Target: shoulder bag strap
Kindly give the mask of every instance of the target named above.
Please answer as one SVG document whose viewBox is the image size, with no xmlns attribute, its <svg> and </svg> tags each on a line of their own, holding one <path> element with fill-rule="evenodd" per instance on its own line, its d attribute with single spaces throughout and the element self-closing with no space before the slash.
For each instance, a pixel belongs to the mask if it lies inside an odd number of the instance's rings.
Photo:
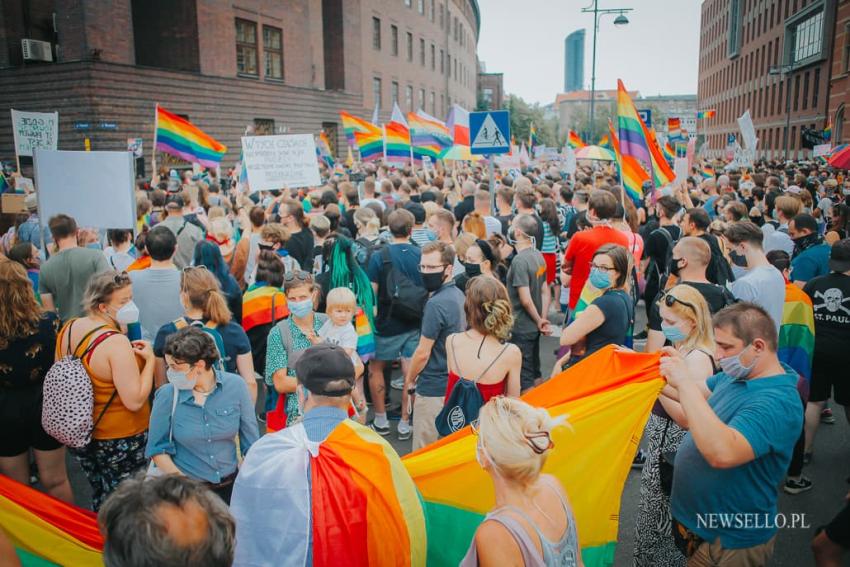
<svg viewBox="0 0 850 567">
<path fill-rule="evenodd" d="M 507 349 L 510 344 L 506 343 L 497 355 L 491 362 L 477 377 L 473 382 L 477 384 L 483 375 L 487 373 L 495 364 Z"/>
<path fill-rule="evenodd" d="M 665 420 L 665 424 L 660 442 L 659 443 L 659 455 L 663 454 L 663 449 L 670 423 L 673 419 L 668 416 Z"/>
<path fill-rule="evenodd" d="M 452 348 L 452 356 L 454 364 L 459 375 L 461 373 L 459 364 L 456 356 L 455 343 L 454 344 L 455 335 L 451 335 L 450 343 Z"/>
<path fill-rule="evenodd" d="M 271 304 L 271 321 L 272 325 L 276 325 L 276 316 L 275 303 L 277 292 L 278 291 L 273 291 L 272 295 Z"/>
<path fill-rule="evenodd" d="M 104 416 L 107 410 L 110 406 L 114 400 L 118 393 L 116 388 L 112 393 L 109 399 L 100 413 L 98 417 L 93 424 L 92 430 L 93 432 Z"/>
<path fill-rule="evenodd" d="M 80 351 L 80 347 L 96 332 L 106 327 L 106 325 L 102 325 L 94 328 L 85 334 L 77 344 L 74 350 L 73 355 L 77 358 L 83 358 L 91 348 L 90 348 L 100 337 L 97 338 L 84 348 L 82 354 L 76 354 Z M 70 343 L 71 345 L 70 332 L 70 327 L 68 330 L 68 336 L 69 354 L 71 354 Z"/>
<path fill-rule="evenodd" d="M 171 419 L 169 425 L 169 444 L 173 444 L 173 424 L 180 390 L 176 388 L 172 388 L 173 392 L 172 408 L 171 413 Z"/>
</svg>

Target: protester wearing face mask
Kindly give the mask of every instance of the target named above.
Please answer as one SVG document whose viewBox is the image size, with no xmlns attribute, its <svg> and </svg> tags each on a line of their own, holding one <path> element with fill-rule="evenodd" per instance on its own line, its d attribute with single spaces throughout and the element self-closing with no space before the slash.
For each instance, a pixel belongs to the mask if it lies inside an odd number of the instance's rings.
<svg viewBox="0 0 850 567">
<path fill-rule="evenodd" d="M 312 557 L 328 557 L 341 541 L 410 542 L 406 556 L 395 553 L 399 546 L 380 545 L 377 557 L 370 554 L 368 562 L 388 565 L 425 564 L 425 515 L 413 482 L 396 453 L 378 434 L 346 418 L 355 382 L 353 363 L 342 347 L 320 343 L 303 351 L 293 371 L 293 396 L 297 401 L 299 422 L 281 431 L 266 435 L 253 445 L 239 471 L 232 496 L 231 511 L 236 521 L 236 550 L 233 565 L 238 567 L 269 564 L 312 565 Z M 362 494 L 370 496 L 348 500 L 342 508 L 331 513 L 345 521 L 319 522 L 312 517 L 311 505 L 336 494 Z M 376 495 L 397 493 L 412 496 L 380 500 L 408 523 L 372 521 L 367 513 L 367 499 L 371 511 Z M 339 445 L 341 438 L 345 453 L 326 452 L 324 443 Z M 330 475 L 317 475 L 315 471 L 330 471 Z"/>
<path fill-rule="evenodd" d="M 790 281 L 802 288 L 807 281 L 829 273 L 829 265 L 830 247 L 819 234 L 816 219 L 810 214 L 799 214 L 793 218 L 789 224 L 789 234 L 794 242 L 794 251 L 792 256 Z"/>
<path fill-rule="evenodd" d="M 777 356 L 777 330 L 771 317 L 763 308 L 751 303 L 738 303 L 723 310 L 714 317 L 715 357 L 722 371 L 712 376 L 703 384 L 696 380 L 688 362 L 675 348 L 666 347 L 659 367 L 669 386 L 662 394 L 665 407 L 680 427 L 688 430 L 677 452 L 673 474 L 671 505 L 673 519 L 673 535 L 678 548 L 694 564 L 723 564 L 733 561 L 743 565 L 764 565 L 770 563 L 778 529 L 774 522 L 721 524 L 719 520 L 712 523 L 700 520 L 715 514 L 741 518 L 775 518 L 777 513 L 778 488 L 783 480 L 803 423 L 803 415 L 796 386 L 797 374 L 781 364 Z"/>
<path fill-rule="evenodd" d="M 515 398 L 497 397 L 492 399 L 481 409 L 477 431 L 476 459 L 492 481 L 495 497 L 495 507 L 478 527 L 466 555 L 460 563 L 461 567 L 516 565 L 546 565 L 583 566 L 575 516 L 564 488 L 556 478 L 541 471 L 554 444 L 551 438 L 552 430 L 560 424 L 546 412 Z"/>
<path fill-rule="evenodd" d="M 583 358 L 610 344 L 625 345 L 626 337 L 634 319 L 634 305 L 627 291 L 628 276 L 631 272 L 632 255 L 625 247 L 613 244 L 607 244 L 600 247 L 592 257 L 589 283 L 602 293 L 561 332 L 560 343 L 562 347 L 570 347 L 584 341 L 583 353 L 566 352 L 556 363 L 554 372 L 560 372 L 560 368 L 568 362 L 574 363 Z"/>
<path fill-rule="evenodd" d="M 454 278 L 455 284 L 462 292 L 465 291 L 468 281 L 476 276 L 483 275 L 496 278 L 497 277 L 493 270 L 494 265 L 498 265 L 493 250 L 489 243 L 485 240 L 478 239 L 474 244 L 467 248 L 463 264 L 465 269 L 463 273 Z"/>
<path fill-rule="evenodd" d="M 430 242 L 423 247 L 420 259 L 420 272 L 423 286 L 431 294 L 425 305 L 418 344 L 405 373 L 401 418 L 398 428 L 399 439 L 407 438 L 410 431 L 408 423 L 410 406 L 407 397 L 415 393 L 412 449 L 415 450 L 439 439 L 434 420 L 442 408 L 448 380 L 446 341 L 448 335 L 462 331 L 467 327 L 464 311 L 464 294 L 453 284 L 452 271 L 455 255 L 454 249 L 442 242 Z"/>
<path fill-rule="evenodd" d="M 157 390 L 151 413 L 150 428 L 145 456 L 153 460 L 152 471 L 162 474 L 181 474 L 201 481 L 228 504 L 237 472 L 238 453 L 243 457 L 259 436 L 253 403 L 243 380 L 238 375 L 217 370 L 213 366 L 220 357 L 215 343 L 209 334 L 195 327 L 187 327 L 171 335 L 166 340 L 164 350 L 168 383 Z M 237 435 L 239 439 L 238 451 L 236 443 Z"/>
<path fill-rule="evenodd" d="M 125 479 L 130 477 L 145 466 L 146 460 L 144 455 L 149 418 L 148 398 L 153 384 L 155 355 L 148 341 L 131 341 L 124 335 L 128 322 L 138 319 L 138 311 L 132 301 L 132 285 L 126 273 L 107 271 L 91 278 L 85 292 L 82 303 L 87 315 L 68 321 L 57 337 L 56 356 L 57 360 L 69 353 L 89 351 L 89 355 L 81 360 L 92 382 L 94 397 L 92 442 L 81 449 L 72 449 L 92 487 L 92 505 L 96 511 L 109 494 Z"/>
<path fill-rule="evenodd" d="M 634 565 L 639 567 L 661 565 L 672 567 L 685 565 L 684 558 L 674 545 L 669 527 L 671 522 L 670 503 L 669 467 L 672 463 L 685 431 L 677 425 L 666 411 L 662 401 L 657 401 L 653 409 L 644 431 L 646 461 L 641 473 L 640 501 L 635 527 Z M 708 303 L 697 289 L 688 285 L 677 285 L 662 295 L 657 302 L 664 336 L 685 359 L 691 371 L 690 378 L 704 383 L 708 377 L 715 373 L 713 354 L 715 349 L 711 319 Z"/>
</svg>

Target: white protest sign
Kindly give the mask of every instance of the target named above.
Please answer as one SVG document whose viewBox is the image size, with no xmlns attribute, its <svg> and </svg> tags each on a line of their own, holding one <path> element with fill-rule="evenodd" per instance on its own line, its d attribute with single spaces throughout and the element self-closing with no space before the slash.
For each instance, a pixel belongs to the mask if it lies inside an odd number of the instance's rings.
<svg viewBox="0 0 850 567">
<path fill-rule="evenodd" d="M 143 138 L 127 138 L 127 147 L 128 151 L 132 152 L 135 158 L 139 158 L 143 156 Z"/>
<path fill-rule="evenodd" d="M 676 157 L 674 161 L 675 182 L 684 182 L 688 176 L 689 166 L 687 158 L 680 158 Z"/>
<path fill-rule="evenodd" d="M 11 114 L 15 148 L 17 156 L 33 156 L 34 149 L 39 148 L 55 150 L 57 146 L 58 136 L 58 112 L 48 113 L 16 111 L 12 109 Z"/>
<path fill-rule="evenodd" d="M 577 169 L 577 161 L 575 153 L 572 148 L 567 146 L 564 151 L 565 157 L 563 170 L 567 173 L 574 175 Z"/>
<path fill-rule="evenodd" d="M 20 176 L 14 178 L 15 182 L 15 187 L 18 192 L 22 192 L 28 194 L 34 192 L 34 187 L 33 180 L 26 177 Z"/>
<path fill-rule="evenodd" d="M 243 159 L 247 170 L 249 185 L 252 192 L 277 189 L 316 186 L 321 183 L 316 154 L 315 140 L 311 134 L 297 134 L 295 135 L 279 135 L 242 137 Z"/>
<path fill-rule="evenodd" d="M 757 140 L 753 123 L 749 110 L 746 110 L 742 116 L 737 119 L 742 135 L 744 146 L 747 150 L 755 150 L 757 146 Z"/>
<path fill-rule="evenodd" d="M 136 205 L 134 193 L 134 159 L 131 152 L 81 151 L 62 151 L 37 149 L 34 153 L 34 168 L 40 217 L 46 219 L 60 213 L 73 216 L 79 226 L 107 229 L 111 228 L 134 229 L 136 222 Z"/>
<path fill-rule="evenodd" d="M 813 157 L 817 157 L 826 155 L 830 154 L 831 146 L 830 142 L 825 144 L 815 145 L 813 148 Z"/>
<path fill-rule="evenodd" d="M 502 169 L 521 168 L 520 159 L 518 153 L 514 154 L 502 154 L 495 158 L 495 163 Z"/>
</svg>

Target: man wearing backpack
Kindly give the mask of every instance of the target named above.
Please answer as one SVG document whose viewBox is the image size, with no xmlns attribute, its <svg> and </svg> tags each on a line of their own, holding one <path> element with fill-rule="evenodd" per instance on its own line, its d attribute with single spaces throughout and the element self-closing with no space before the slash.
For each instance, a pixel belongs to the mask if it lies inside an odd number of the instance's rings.
<svg viewBox="0 0 850 567">
<path fill-rule="evenodd" d="M 184 200 L 182 196 L 178 194 L 169 196 L 165 206 L 167 217 L 158 224 L 168 228 L 174 233 L 177 239 L 177 251 L 174 257 L 174 264 L 181 269 L 191 264 L 196 243 L 204 239 L 203 231 L 194 224 L 185 219 L 183 214 Z"/>
<path fill-rule="evenodd" d="M 427 297 L 419 270 L 421 253 L 419 248 L 409 241 L 414 221 L 413 215 L 405 209 L 399 209 L 389 214 L 388 227 L 393 240 L 371 256 L 367 271 L 377 298 L 377 315 L 375 319 L 375 359 L 369 363 L 369 384 L 374 413 L 373 429 L 381 435 L 389 434 L 389 425 L 386 414 L 384 369 L 386 364 L 401 359 L 403 372 L 405 372 L 419 340 L 421 319 Z M 407 404 L 407 394 L 403 391 L 403 405 Z M 401 437 L 410 438 L 409 428 Z"/>
<path fill-rule="evenodd" d="M 645 257 L 648 261 L 645 272 L 646 285 L 644 298 L 648 317 L 652 308 L 652 304 L 669 269 L 669 263 L 674 245 L 679 239 L 681 235 L 681 229 L 676 223 L 676 217 L 681 207 L 680 203 L 672 196 L 666 195 L 660 198 L 657 203 L 657 215 L 660 226 L 651 232 L 647 237 L 644 252 Z"/>
<path fill-rule="evenodd" d="M 412 449 L 415 450 L 439 439 L 434 420 L 442 408 L 447 387 L 448 373 L 446 338 L 451 334 L 466 330 L 466 320 L 464 312 L 464 294 L 454 285 L 453 272 L 455 252 L 453 247 L 442 242 L 429 242 L 422 248 L 419 268 L 425 289 L 431 294 L 424 308 L 420 339 L 406 372 L 404 390 L 409 396 L 414 387 L 416 391 Z M 398 426 L 399 440 L 407 439 L 410 433 L 408 405 L 403 403 L 401 419 Z"/>
<path fill-rule="evenodd" d="M 716 284 L 722 285 L 735 280 L 731 267 L 725 257 L 715 236 L 707 232 L 711 221 L 707 212 L 702 207 L 696 207 L 687 210 L 680 224 L 684 236 L 692 236 L 701 238 L 709 245 L 711 252 L 711 260 L 708 266 L 706 274 L 709 281 Z"/>
</svg>

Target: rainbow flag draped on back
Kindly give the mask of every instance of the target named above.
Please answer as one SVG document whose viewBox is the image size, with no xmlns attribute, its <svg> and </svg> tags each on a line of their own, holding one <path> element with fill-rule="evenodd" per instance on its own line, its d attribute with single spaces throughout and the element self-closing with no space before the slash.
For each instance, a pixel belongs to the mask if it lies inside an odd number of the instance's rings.
<svg viewBox="0 0 850 567">
<path fill-rule="evenodd" d="M 573 130 L 569 130 L 567 138 L 567 142 L 570 147 L 575 150 L 585 147 L 586 145 L 577 133 Z"/>
<path fill-rule="evenodd" d="M 443 122 L 423 112 L 423 111 L 408 113 L 407 118 L 409 126 L 411 143 L 413 151 L 414 160 L 419 161 L 426 156 L 430 157 L 432 162 L 441 157 L 443 153 L 454 144 L 448 128 Z"/>
<path fill-rule="evenodd" d="M 618 140 L 620 148 L 620 153 L 624 156 L 631 156 L 642 162 L 648 167 L 651 165 L 651 156 L 648 141 L 646 137 L 643 123 L 622 81 L 618 79 L 617 110 Z"/>
<path fill-rule="evenodd" d="M 333 168 L 335 163 L 328 138 L 324 131 L 318 135 L 316 142 L 317 153 L 320 159 L 326 164 L 328 168 Z"/>
<path fill-rule="evenodd" d="M 637 205 L 643 200 L 643 183 L 649 180 L 649 176 L 635 157 L 621 154 L 619 140 L 613 128 L 613 124 L 609 121 L 609 134 L 617 159 L 619 166 L 621 183 L 629 196 Z"/>
<path fill-rule="evenodd" d="M 715 177 L 715 173 L 713 168 L 710 166 L 706 164 L 704 164 L 701 169 L 701 173 L 702 177 L 706 179 Z"/>
<path fill-rule="evenodd" d="M 246 332 L 257 326 L 279 321 L 288 316 L 289 312 L 286 297 L 281 289 L 268 285 L 255 283 L 248 288 L 243 296 L 242 311 L 242 327 Z M 271 314 L 274 307 L 274 316 Z"/>
<path fill-rule="evenodd" d="M 178 157 L 192 163 L 196 163 L 205 167 L 215 168 L 219 165 L 222 158 L 227 151 L 227 147 L 220 143 L 187 120 L 166 110 L 157 104 L 156 109 L 156 127 L 155 132 L 156 150 Z"/>
<path fill-rule="evenodd" d="M 815 338 L 815 328 L 812 302 L 808 295 L 797 286 L 791 283 L 786 283 L 785 294 L 785 300 L 779 334 L 778 345 L 778 358 L 791 367 L 808 382 L 811 380 L 811 371 Z"/>
<path fill-rule="evenodd" d="M 355 133 L 360 132 L 366 134 L 380 129 L 375 124 L 355 116 L 347 112 L 341 111 L 339 114 L 342 122 L 345 135 L 349 145 L 356 145 Z"/>
<path fill-rule="evenodd" d="M 554 448 L 542 472 L 555 475 L 565 487 L 575 513 L 584 564 L 588 567 L 601 567 L 613 564 L 617 535 L 621 494 L 649 412 L 664 382 L 658 374 L 659 355 L 616 351 L 612 345 L 601 350 L 524 395 L 522 399 L 535 406 L 544 407 L 554 416 L 567 415 L 572 429 L 564 427 L 553 432 Z M 458 565 L 484 516 L 495 505 L 492 481 L 475 461 L 476 438 L 468 427 L 403 458 L 403 462 L 416 484 L 423 499 L 428 537 L 428 565 Z"/>
</svg>

